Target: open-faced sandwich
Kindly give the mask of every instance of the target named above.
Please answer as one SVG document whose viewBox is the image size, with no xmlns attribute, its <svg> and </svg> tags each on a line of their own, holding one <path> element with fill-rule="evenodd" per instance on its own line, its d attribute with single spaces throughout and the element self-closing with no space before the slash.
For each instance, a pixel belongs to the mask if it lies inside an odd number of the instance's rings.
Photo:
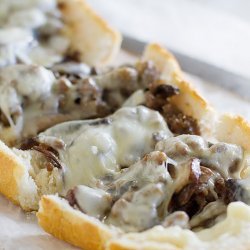
<svg viewBox="0 0 250 250">
<path fill-rule="evenodd" d="M 173 56 L 159 45 L 153 44 L 148 45 L 142 57 L 137 63 L 99 69 L 91 67 L 101 62 L 116 50 L 118 42 L 111 39 L 115 33 L 108 29 L 100 37 L 109 37 L 112 44 L 106 48 L 105 39 L 99 41 L 99 45 L 82 53 L 82 57 L 75 60 L 65 55 L 72 49 L 67 48 L 61 60 L 53 62 L 45 68 L 36 66 L 30 63 L 14 64 L 20 60 L 19 51 L 13 51 L 16 61 L 10 61 L 0 69 L 0 129 L 0 178 L 0 192 L 27 211 L 38 211 L 37 215 L 39 223 L 45 230 L 60 239 L 87 250 L 103 249 L 107 250 L 158 249 L 248 249 L 250 245 L 248 234 L 250 227 L 249 154 L 250 126 L 242 118 L 228 115 L 218 115 L 191 85 L 184 81 L 178 64 Z M 99 19 L 80 0 L 60 2 L 59 7 L 65 20 L 64 25 L 69 25 L 65 34 L 74 34 L 70 38 L 78 36 L 69 43 L 78 51 L 87 47 L 86 29 L 79 28 L 83 20 L 89 24 Z M 25 49 L 25 56 L 35 63 L 30 55 L 36 50 L 47 49 L 48 41 L 39 40 L 41 27 L 35 33 L 36 46 Z M 12 22 L 10 15 L 2 19 L 8 29 Z M 51 15 L 47 8 L 38 9 L 47 17 Z M 102 53 L 98 50 L 100 44 L 104 45 Z M 18 4 L 17 16 L 22 14 Z M 77 27 L 78 32 L 73 32 L 73 27 Z M 85 59 L 89 66 L 80 61 Z M 6 9 L 10 9 L 6 0 Z M 87 10 L 87 19 L 83 10 Z"/>
</svg>

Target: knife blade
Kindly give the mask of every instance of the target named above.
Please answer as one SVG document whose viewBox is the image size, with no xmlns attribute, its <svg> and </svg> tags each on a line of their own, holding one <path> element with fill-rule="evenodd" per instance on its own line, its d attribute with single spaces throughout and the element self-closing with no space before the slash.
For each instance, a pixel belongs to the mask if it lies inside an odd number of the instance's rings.
<svg viewBox="0 0 250 250">
<path fill-rule="evenodd" d="M 226 70 L 217 66 L 208 63 L 192 57 L 184 54 L 172 49 L 168 50 L 175 56 L 179 63 L 182 69 L 186 72 L 204 79 L 210 82 L 237 94 L 246 100 L 250 101 L 250 79 Z M 122 49 L 137 55 L 141 55 L 145 46 L 149 43 L 141 41 L 127 35 L 123 35 Z"/>
</svg>

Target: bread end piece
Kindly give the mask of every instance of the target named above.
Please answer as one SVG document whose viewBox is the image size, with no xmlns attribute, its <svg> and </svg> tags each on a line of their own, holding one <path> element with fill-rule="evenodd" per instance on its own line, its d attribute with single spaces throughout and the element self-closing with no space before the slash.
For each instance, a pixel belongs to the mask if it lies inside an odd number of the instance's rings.
<svg viewBox="0 0 250 250">
<path fill-rule="evenodd" d="M 19 163 L 13 155 L 12 151 L 10 151 L 8 147 L 0 141 L 0 174 L 1 178 L 0 185 L 0 192 L 13 202 L 16 204 L 19 204 L 18 197 L 18 186 L 16 180 L 13 176 L 20 176 L 24 173 L 22 167 L 20 167 Z"/>
<path fill-rule="evenodd" d="M 86 250 L 97 250 L 105 249 L 105 246 L 109 239 L 111 239 L 115 235 L 114 231 L 107 226 L 96 219 L 88 216 L 81 212 L 74 209 L 69 205 L 67 201 L 62 199 L 57 196 L 53 195 L 47 195 L 42 197 L 39 210 L 37 214 L 39 224 L 44 230 L 58 238 Z"/>
<path fill-rule="evenodd" d="M 22 157 L 15 154 L 13 150 L 12 150 L 2 142 L 0 140 L 0 177 L 1 175 L 0 184 L 0 192 L 15 204 L 20 205 L 24 210 L 29 211 L 33 210 L 38 208 L 37 204 L 38 204 L 37 188 L 33 180 L 29 175 L 28 170 L 28 161 L 23 154 L 23 157 Z"/>
<path fill-rule="evenodd" d="M 97 66 L 105 64 L 110 62 L 118 53 L 120 48 L 121 42 L 121 36 L 119 32 L 109 26 L 107 22 L 105 21 L 93 11 L 91 7 L 89 7 L 85 0 L 58 0 L 58 5 L 65 23 L 65 35 L 70 39 L 72 48 L 74 52 L 80 53 L 81 60 L 92 66 Z"/>
</svg>

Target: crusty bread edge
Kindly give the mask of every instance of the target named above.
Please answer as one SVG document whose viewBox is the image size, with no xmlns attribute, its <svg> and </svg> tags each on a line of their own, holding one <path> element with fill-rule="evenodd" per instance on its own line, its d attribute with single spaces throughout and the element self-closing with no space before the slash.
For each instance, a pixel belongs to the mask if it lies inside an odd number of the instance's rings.
<svg viewBox="0 0 250 250">
<path fill-rule="evenodd" d="M 26 211 L 30 211 L 38 209 L 37 202 L 38 197 L 37 194 L 37 189 L 35 183 L 31 177 L 28 172 L 28 168 L 27 163 L 22 157 L 18 155 L 11 149 L 0 140 L 0 177 L 1 175 L 0 184 L 0 193 L 5 196 L 15 204 L 20 206 Z"/>
<path fill-rule="evenodd" d="M 105 245 L 110 239 L 116 235 L 115 231 L 110 228 L 98 220 L 72 208 L 67 201 L 62 199 L 55 195 L 47 195 L 42 197 L 39 210 L 37 214 L 38 222 L 43 229 L 49 233 L 60 239 L 67 241 L 67 242 L 86 250 L 105 249 Z"/>
<path fill-rule="evenodd" d="M 0 183 L 0 192 L 4 195 L 14 203 L 19 205 L 18 197 L 19 193 L 18 189 L 18 185 L 15 176 L 18 178 L 22 178 L 23 171 L 25 171 L 23 166 L 19 163 L 18 159 L 13 153 L 5 144 L 0 141 L 0 174 L 1 178 Z"/>
<path fill-rule="evenodd" d="M 94 12 L 92 8 L 87 4 L 85 0 L 58 0 L 62 15 L 65 25 L 64 33 L 70 39 L 72 48 L 81 53 L 81 59 L 86 63 L 93 66 L 106 64 L 110 62 L 115 58 L 118 53 L 120 49 L 121 43 L 122 38 L 120 33 L 109 25 L 107 22 Z"/>
<path fill-rule="evenodd" d="M 213 134 L 213 126 L 210 126 L 216 118 L 216 113 L 213 109 L 208 103 L 198 92 L 193 86 L 184 79 L 179 65 L 176 59 L 170 52 L 160 45 L 156 43 L 152 43 L 146 47 L 143 55 L 143 59 L 148 60 L 154 61 L 159 70 L 162 72 L 162 77 L 167 82 L 177 86 L 180 90 L 180 94 L 170 100 L 185 114 L 191 116 L 197 120 L 201 129 L 201 134 L 207 138 L 211 138 Z"/>
<path fill-rule="evenodd" d="M 147 238 L 142 239 L 147 243 L 143 244 L 143 245 L 135 239 L 130 240 L 126 239 L 126 234 L 117 238 L 116 234 L 112 232 L 108 232 L 108 237 L 106 237 L 107 233 L 102 231 L 104 224 L 100 225 L 93 222 L 89 216 L 85 215 L 79 218 L 78 224 L 70 223 L 66 229 L 62 229 L 62 225 L 57 222 L 60 218 L 62 224 L 66 220 L 69 222 L 74 220 L 76 211 L 68 205 L 67 210 L 61 208 L 61 202 L 51 196 L 44 196 L 41 201 L 39 211 L 37 215 L 40 225 L 48 232 L 55 236 L 81 248 L 94 250 L 98 249 L 117 250 L 132 250 L 141 249 L 145 250 L 152 249 L 160 250 L 162 249 L 171 250 L 182 249 L 179 247 L 175 247 L 173 244 L 166 242 L 162 245 L 153 240 L 147 242 Z M 177 106 L 182 110 L 194 116 L 201 121 L 204 121 L 215 114 L 213 110 L 209 105 L 190 84 L 183 80 L 180 68 L 174 57 L 166 50 L 158 44 L 149 44 L 146 48 L 143 58 L 147 60 L 152 60 L 155 62 L 159 69 L 166 73 L 170 78 L 168 79 L 178 86 L 184 93 L 182 97 L 184 101 L 180 98 L 175 100 Z M 250 136 L 250 125 L 242 119 L 227 115 L 223 115 L 224 119 L 229 119 L 230 123 L 239 127 L 242 131 L 243 135 Z M 213 127 L 207 128 L 208 130 L 211 129 L 212 133 L 205 135 L 218 137 L 218 128 L 221 123 L 221 117 L 218 121 L 212 122 Z M 96 246 L 92 245 L 89 249 L 89 238 L 87 232 L 90 226 L 93 231 L 92 233 L 95 238 Z M 250 219 L 250 208 L 245 210 L 245 215 L 246 213 Z M 233 137 L 227 141 L 230 143 L 236 143 Z M 106 239 L 106 243 L 103 241 L 102 232 Z M 237 142 L 244 142 L 244 136 L 242 140 L 237 140 Z M 78 239 L 73 236 L 78 234 Z M 195 112 L 197 108 L 199 112 Z M 204 129 L 204 133 L 208 133 Z M 56 217 L 58 213 L 60 217 Z"/>
</svg>

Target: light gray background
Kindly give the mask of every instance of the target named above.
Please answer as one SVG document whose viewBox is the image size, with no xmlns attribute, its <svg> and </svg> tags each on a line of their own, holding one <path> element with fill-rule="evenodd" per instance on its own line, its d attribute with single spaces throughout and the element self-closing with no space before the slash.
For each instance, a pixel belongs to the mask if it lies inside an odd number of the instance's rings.
<svg viewBox="0 0 250 250">
<path fill-rule="evenodd" d="M 157 41 L 163 43 L 167 46 L 189 55 L 206 61 L 240 74 L 250 77 L 250 0 L 88 0 L 89 4 L 93 6 L 101 15 L 113 25 L 123 32 L 132 36 L 149 41 Z"/>
</svg>

